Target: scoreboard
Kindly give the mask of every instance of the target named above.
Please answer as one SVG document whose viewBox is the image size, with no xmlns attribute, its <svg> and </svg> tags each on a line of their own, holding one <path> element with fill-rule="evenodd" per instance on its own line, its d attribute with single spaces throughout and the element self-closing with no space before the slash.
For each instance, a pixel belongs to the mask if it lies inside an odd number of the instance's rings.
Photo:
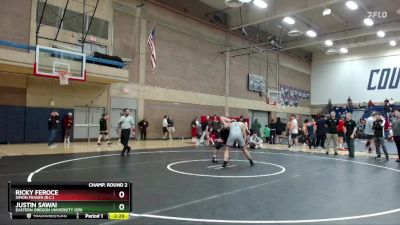
<svg viewBox="0 0 400 225">
<path fill-rule="evenodd" d="M 132 182 L 84 182 L 62 183 L 46 183 L 32 182 L 28 183 L 18 182 L 8 182 L 8 209 L 11 219 L 116 219 L 120 220 L 129 218 L 129 214 L 132 210 L 131 206 L 132 198 Z"/>
</svg>

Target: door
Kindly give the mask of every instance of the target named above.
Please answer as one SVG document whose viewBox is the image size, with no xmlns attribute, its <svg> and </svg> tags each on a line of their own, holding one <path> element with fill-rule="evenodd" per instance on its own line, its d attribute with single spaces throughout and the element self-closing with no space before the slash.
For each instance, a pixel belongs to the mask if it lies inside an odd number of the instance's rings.
<svg viewBox="0 0 400 225">
<path fill-rule="evenodd" d="M 268 112 L 262 111 L 252 111 L 252 124 L 256 118 L 261 125 L 260 134 L 261 132 L 261 137 L 264 137 L 264 132 L 265 125 L 268 125 Z"/>
<path fill-rule="evenodd" d="M 88 135 L 88 131 L 89 123 L 88 119 L 89 109 L 88 107 L 75 107 L 74 110 L 74 131 L 73 133 L 74 139 L 87 139 Z"/>
<path fill-rule="evenodd" d="M 74 110 L 74 139 L 84 139 L 97 138 L 99 131 L 99 120 L 101 117 L 102 113 L 106 110 L 102 107 L 75 107 Z"/>
</svg>

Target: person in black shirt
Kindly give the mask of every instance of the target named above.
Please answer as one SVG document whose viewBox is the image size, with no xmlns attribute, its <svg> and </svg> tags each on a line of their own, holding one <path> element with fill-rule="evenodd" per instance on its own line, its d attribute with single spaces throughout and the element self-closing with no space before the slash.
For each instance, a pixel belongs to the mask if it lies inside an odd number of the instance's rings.
<svg viewBox="0 0 400 225">
<path fill-rule="evenodd" d="M 281 144 L 282 142 L 283 134 L 286 128 L 286 124 L 285 124 L 282 122 L 280 117 L 277 117 L 276 128 L 276 142 L 277 144 Z"/>
<path fill-rule="evenodd" d="M 276 141 L 276 135 L 277 125 L 274 121 L 274 119 L 272 119 L 270 125 L 269 124 L 270 132 L 270 144 L 271 144 L 275 145 Z"/>
<path fill-rule="evenodd" d="M 48 119 L 48 128 L 50 132 L 49 134 L 48 145 L 49 148 L 53 148 L 52 149 L 57 147 L 58 146 L 54 145 L 54 141 L 56 137 L 58 127 L 59 123 L 59 115 L 57 111 L 53 111 Z"/>
<path fill-rule="evenodd" d="M 147 129 L 149 125 L 148 121 L 144 118 L 138 123 L 138 124 L 141 134 L 141 140 L 146 140 L 147 130 Z"/>
<path fill-rule="evenodd" d="M 169 139 L 172 140 L 172 133 L 175 132 L 174 123 L 174 119 L 173 121 L 172 116 L 170 116 L 167 118 L 168 128 L 167 127 L 168 131 Z"/>
<path fill-rule="evenodd" d="M 326 123 L 325 115 L 322 114 L 319 119 L 318 119 L 316 123 L 317 127 L 317 136 L 316 147 L 321 146 L 324 150 L 325 148 L 325 147 L 326 131 L 325 123 Z"/>
<path fill-rule="evenodd" d="M 353 120 L 352 119 L 352 115 L 351 113 L 347 113 L 346 116 L 345 127 L 346 129 L 345 140 L 348 147 L 349 156 L 350 158 L 354 158 L 354 141 L 355 135 L 357 131 L 357 125 L 355 121 Z"/>
<path fill-rule="evenodd" d="M 107 142 L 108 144 L 112 144 L 111 143 L 108 136 L 108 129 L 107 125 L 108 115 L 104 113 L 103 112 L 102 116 L 99 121 L 100 129 L 98 139 L 98 145 L 101 145 L 101 139 L 104 138 Z"/>
<path fill-rule="evenodd" d="M 338 133 L 337 128 L 338 124 L 338 120 L 336 118 L 336 113 L 335 111 L 331 111 L 330 116 L 331 117 L 326 120 L 327 136 L 327 142 L 328 144 L 326 152 L 327 156 L 329 153 L 330 143 L 333 142 L 334 150 L 334 154 L 337 155 L 338 155 L 337 149 Z"/>
<path fill-rule="evenodd" d="M 377 156 L 376 159 L 381 159 L 380 145 L 381 146 L 386 157 L 386 160 L 389 160 L 389 156 L 387 150 L 385 142 L 384 133 L 384 126 L 385 122 L 382 118 L 382 115 L 379 113 L 375 113 L 374 117 L 375 121 L 373 123 L 373 127 L 375 140 L 376 152 Z"/>
</svg>

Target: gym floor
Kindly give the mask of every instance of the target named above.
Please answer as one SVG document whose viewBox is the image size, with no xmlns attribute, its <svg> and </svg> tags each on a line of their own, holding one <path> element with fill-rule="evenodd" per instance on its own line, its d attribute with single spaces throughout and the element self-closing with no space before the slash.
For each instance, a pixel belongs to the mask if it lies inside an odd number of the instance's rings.
<svg viewBox="0 0 400 225">
<path fill-rule="evenodd" d="M 367 157 L 357 157 L 353 161 L 344 156 L 328 156 L 324 154 L 281 151 L 264 149 L 251 152 L 256 163 L 256 167 L 250 167 L 248 161 L 244 160 L 241 152 L 236 150 L 232 153 L 230 167 L 225 169 L 211 163 L 212 148 L 207 147 L 182 147 L 134 151 L 129 156 L 121 157 L 117 151 L 26 156 L 7 156 L 0 159 L 1 202 L 7 202 L 7 181 L 27 181 L 29 174 L 34 182 L 39 181 L 133 181 L 133 211 L 130 221 L 92 221 L 84 220 L 72 221 L 76 224 L 251 224 L 400 224 L 400 181 L 400 164 L 390 161 L 380 161 Z M 5 204 L 1 204 L 0 224 L 71 224 L 72 220 L 10 220 Z M 52 163 L 57 163 L 34 174 L 30 173 Z M 222 150 L 217 157 L 222 158 Z"/>
</svg>

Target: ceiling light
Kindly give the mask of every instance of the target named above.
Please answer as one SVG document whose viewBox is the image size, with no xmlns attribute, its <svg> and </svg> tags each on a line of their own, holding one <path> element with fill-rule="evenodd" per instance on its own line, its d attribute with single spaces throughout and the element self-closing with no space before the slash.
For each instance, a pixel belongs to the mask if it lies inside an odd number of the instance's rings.
<svg viewBox="0 0 400 225">
<path fill-rule="evenodd" d="M 331 14 L 331 9 L 330 8 L 326 8 L 327 9 L 324 9 L 322 14 L 324 15 L 322 16 L 326 16 Z"/>
<path fill-rule="evenodd" d="M 374 24 L 373 20 L 369 18 L 365 18 L 364 20 L 364 24 L 368 26 L 372 26 Z"/>
<path fill-rule="evenodd" d="M 289 17 L 284 17 L 283 22 L 287 24 L 291 25 L 295 24 L 295 20 L 293 18 Z"/>
<path fill-rule="evenodd" d="M 346 48 L 340 48 L 340 52 L 343 54 L 344 54 L 348 53 L 348 49 Z"/>
<path fill-rule="evenodd" d="M 334 43 L 330 40 L 326 40 L 325 43 L 326 46 L 332 46 L 333 44 Z"/>
<path fill-rule="evenodd" d="M 397 44 L 395 40 L 391 40 L 389 43 L 389 45 L 393 47 L 397 45 L 395 44 Z"/>
<path fill-rule="evenodd" d="M 255 5 L 260 8 L 267 8 L 268 4 L 263 0 L 255 0 L 253 1 L 254 5 Z"/>
<path fill-rule="evenodd" d="M 352 1 L 348 1 L 347 0 L 346 5 L 349 9 L 354 10 L 358 9 L 358 4 L 356 2 Z"/>
<path fill-rule="evenodd" d="M 245 3 L 249 3 L 253 0 L 239 0 L 240 2 Z"/>
<path fill-rule="evenodd" d="M 317 36 L 317 33 L 316 32 L 312 30 L 308 30 L 306 33 L 308 36 L 313 38 Z"/>
<path fill-rule="evenodd" d="M 383 31 L 378 31 L 377 34 L 377 36 L 382 38 L 385 37 L 385 32 Z"/>
</svg>

